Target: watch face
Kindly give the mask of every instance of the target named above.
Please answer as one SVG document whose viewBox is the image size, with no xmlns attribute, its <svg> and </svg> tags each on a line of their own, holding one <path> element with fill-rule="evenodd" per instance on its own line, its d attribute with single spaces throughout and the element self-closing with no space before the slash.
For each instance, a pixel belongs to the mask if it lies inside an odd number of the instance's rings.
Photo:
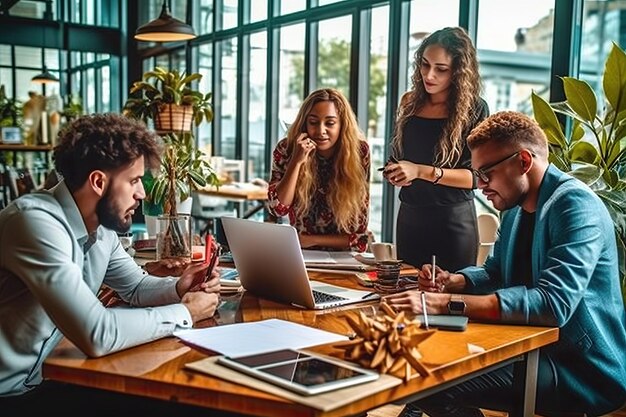
<svg viewBox="0 0 626 417">
<path fill-rule="evenodd" d="M 448 303 L 448 308 L 450 313 L 453 314 L 457 314 L 461 315 L 464 314 L 465 309 L 466 305 L 464 301 L 452 300 Z"/>
</svg>

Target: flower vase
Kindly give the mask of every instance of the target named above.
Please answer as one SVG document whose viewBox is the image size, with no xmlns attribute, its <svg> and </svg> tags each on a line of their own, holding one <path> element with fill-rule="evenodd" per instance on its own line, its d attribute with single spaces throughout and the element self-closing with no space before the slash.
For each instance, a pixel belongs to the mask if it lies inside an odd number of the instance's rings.
<svg viewBox="0 0 626 417">
<path fill-rule="evenodd" d="M 167 258 L 184 258 L 191 259 L 192 255 L 192 249 L 191 216 L 184 214 L 174 216 L 166 215 L 162 215 L 157 218 L 157 226 L 156 259 L 159 260 Z"/>
</svg>

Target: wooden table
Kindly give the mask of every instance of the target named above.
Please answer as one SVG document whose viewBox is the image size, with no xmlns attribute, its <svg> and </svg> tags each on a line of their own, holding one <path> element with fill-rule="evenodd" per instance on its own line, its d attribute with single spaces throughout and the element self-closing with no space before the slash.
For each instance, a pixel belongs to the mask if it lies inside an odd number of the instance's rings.
<svg viewBox="0 0 626 417">
<path fill-rule="evenodd" d="M 268 198 L 267 194 L 268 188 L 255 185 L 251 183 L 233 183 L 231 184 L 224 184 L 219 187 L 220 188 L 211 186 L 196 191 L 200 194 L 223 198 L 240 203 L 255 201 L 258 203 L 244 212 L 239 206 L 238 211 L 238 217 L 248 218 L 264 208 Z"/>
<path fill-rule="evenodd" d="M 534 416 L 538 354 L 538 349 L 558 340 L 558 328 L 470 323 L 465 332 L 438 331 L 419 346 L 424 363 L 433 372 L 429 376 L 416 378 L 397 387 L 371 395 L 345 406 L 324 412 L 260 391 L 183 368 L 186 363 L 206 358 L 207 354 L 186 346 L 174 337 L 160 340 L 96 359 L 89 359 L 65 339 L 44 363 L 44 376 L 50 379 L 92 387 L 258 416 L 310 416 L 327 417 L 355 415 L 391 402 L 409 401 L 421 398 L 477 375 L 514 362 L 518 399 L 515 415 Z M 350 329 L 344 317 L 361 309 L 372 315 L 378 307 L 375 302 L 326 311 L 304 310 L 260 298 L 244 292 L 225 303 L 215 318 L 205 321 L 204 326 L 277 318 L 340 333 L 348 333 Z M 355 279 L 349 276 L 323 274 L 337 285 L 354 285 Z M 485 348 L 485 352 L 471 355 L 467 349 L 469 343 Z M 339 352 L 330 346 L 314 348 L 323 353 Z"/>
</svg>

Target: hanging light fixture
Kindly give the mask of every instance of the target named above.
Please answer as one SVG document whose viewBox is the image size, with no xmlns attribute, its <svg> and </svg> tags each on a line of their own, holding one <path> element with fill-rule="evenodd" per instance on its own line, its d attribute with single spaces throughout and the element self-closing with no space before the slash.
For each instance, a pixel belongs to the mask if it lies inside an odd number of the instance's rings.
<svg viewBox="0 0 626 417">
<path fill-rule="evenodd" d="M 46 38 L 47 26 L 44 26 L 42 32 L 42 43 L 43 47 L 42 52 L 42 59 L 44 63 L 43 66 L 43 72 L 33 77 L 31 81 L 36 83 L 43 84 L 54 83 L 59 82 L 58 78 L 48 71 L 45 61 L 46 57 L 45 58 Z"/>
<path fill-rule="evenodd" d="M 139 27 L 135 33 L 135 39 L 142 41 L 162 42 L 179 41 L 184 41 L 192 39 L 197 36 L 191 26 L 171 16 L 169 7 L 166 0 L 164 0 L 160 16 L 146 24 Z"/>
<path fill-rule="evenodd" d="M 44 65 L 43 68 L 43 72 L 35 76 L 30 80 L 33 82 L 43 84 L 58 82 L 60 82 L 58 78 L 48 71 L 46 65 Z"/>
</svg>

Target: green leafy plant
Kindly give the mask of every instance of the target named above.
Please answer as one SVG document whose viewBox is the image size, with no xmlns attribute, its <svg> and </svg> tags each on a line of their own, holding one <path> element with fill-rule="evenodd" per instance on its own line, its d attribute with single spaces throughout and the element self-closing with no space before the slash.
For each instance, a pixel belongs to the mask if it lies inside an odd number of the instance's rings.
<svg viewBox="0 0 626 417">
<path fill-rule="evenodd" d="M 219 178 L 209 163 L 204 152 L 194 146 L 192 134 L 188 133 L 180 135 L 171 133 L 164 136 L 165 148 L 158 174 L 155 175 L 146 199 L 150 203 L 155 203 L 163 207 L 163 212 L 173 216 L 177 215 L 176 203 L 190 197 L 192 191 L 209 185 L 220 186 Z"/>
<path fill-rule="evenodd" d="M 204 94 L 190 87 L 192 82 L 201 80 L 202 75 L 198 73 L 187 74 L 176 70 L 169 71 L 160 67 L 155 67 L 155 69 L 144 73 L 141 81 L 134 82 L 130 90 L 131 97 L 124 103 L 123 114 L 146 122 L 150 119 L 155 120 L 165 105 L 169 104 L 193 106 L 193 121 L 197 127 L 205 120 L 210 123 L 213 119 L 213 110 L 211 102 L 212 92 Z"/>
<path fill-rule="evenodd" d="M 20 126 L 22 122 L 22 118 L 23 116 L 21 104 L 17 100 L 7 97 L 4 85 L 0 85 L 0 127 Z"/>
<path fill-rule="evenodd" d="M 80 96 L 70 94 L 67 99 L 67 103 L 64 105 L 62 113 L 65 117 L 68 122 L 73 120 L 83 114 L 83 110 L 82 101 Z"/>
<path fill-rule="evenodd" d="M 549 158 L 550 162 L 587 184 L 601 198 L 608 210 L 614 223 L 618 248 L 619 265 L 623 294 L 626 302 L 626 273 L 625 269 L 626 251 L 626 154 L 626 54 L 615 42 L 605 62 L 602 84 L 605 100 L 599 100 L 590 85 L 585 81 L 570 77 L 562 77 L 566 100 L 561 102 L 549 103 L 541 97 L 533 93 L 532 98 L 534 117 L 548 137 L 550 151 Z M 568 136 L 557 118 L 556 113 L 564 114 L 573 122 Z"/>
</svg>

